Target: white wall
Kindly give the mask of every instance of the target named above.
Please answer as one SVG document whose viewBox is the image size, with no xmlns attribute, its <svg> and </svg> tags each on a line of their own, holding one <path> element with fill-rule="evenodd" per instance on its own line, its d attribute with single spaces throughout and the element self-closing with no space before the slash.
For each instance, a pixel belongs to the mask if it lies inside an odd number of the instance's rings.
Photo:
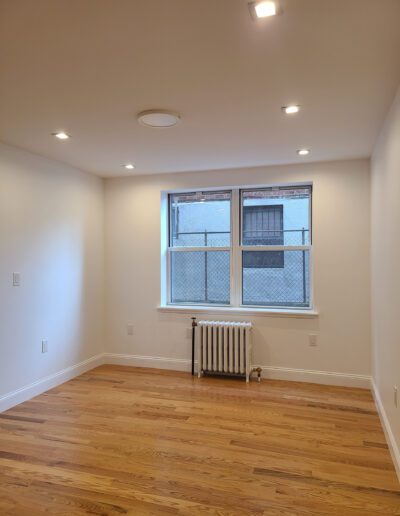
<svg viewBox="0 0 400 516">
<path fill-rule="evenodd" d="M 396 97 L 377 142 L 372 159 L 372 200 L 371 204 L 372 232 L 372 333 L 373 377 L 383 408 L 384 415 L 387 419 L 386 426 L 394 453 L 397 454 L 397 464 L 400 479 L 400 309 L 400 88 Z M 399 401 L 397 409 L 394 402 L 394 384 L 399 387 Z"/>
<path fill-rule="evenodd" d="M 104 192 L 102 180 L 62 164 L 4 145 L 0 143 L 0 398 L 5 404 L 14 392 L 103 352 L 104 280 Z M 12 287 L 12 272 L 21 272 L 21 287 Z M 48 340 L 49 352 L 41 354 L 41 339 Z"/>
<path fill-rule="evenodd" d="M 160 313 L 157 309 L 160 299 L 160 194 L 162 190 L 219 186 L 284 183 L 312 181 L 314 186 L 313 216 L 314 222 L 314 274 L 315 304 L 321 315 L 315 319 L 231 316 L 230 319 L 253 319 L 255 326 L 255 361 L 260 365 L 281 368 L 274 372 L 279 377 L 297 378 L 302 377 L 307 380 L 368 385 L 368 379 L 353 376 L 370 374 L 370 181 L 368 160 L 347 161 L 288 166 L 133 177 L 106 180 L 106 273 L 107 307 L 106 349 L 111 355 L 108 360 L 159 367 L 187 367 L 190 357 L 189 314 Z M 301 375 L 301 371 L 286 371 L 290 369 L 342 373 L 344 377 L 336 376 Z M 318 345 L 315 349 L 307 344 L 309 333 L 318 333 Z M 134 324 L 134 336 L 128 336 L 126 329 L 128 323 Z M 154 360 L 155 356 L 170 360 Z"/>
</svg>

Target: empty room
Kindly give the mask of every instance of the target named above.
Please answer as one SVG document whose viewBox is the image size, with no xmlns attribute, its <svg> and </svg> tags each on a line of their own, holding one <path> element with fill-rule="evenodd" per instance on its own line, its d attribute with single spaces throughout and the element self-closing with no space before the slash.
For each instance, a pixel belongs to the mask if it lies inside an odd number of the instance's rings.
<svg viewBox="0 0 400 516">
<path fill-rule="evenodd" d="M 400 0 L 0 0 L 0 516 L 160 515 L 361 516 L 400 516 Z"/>
</svg>

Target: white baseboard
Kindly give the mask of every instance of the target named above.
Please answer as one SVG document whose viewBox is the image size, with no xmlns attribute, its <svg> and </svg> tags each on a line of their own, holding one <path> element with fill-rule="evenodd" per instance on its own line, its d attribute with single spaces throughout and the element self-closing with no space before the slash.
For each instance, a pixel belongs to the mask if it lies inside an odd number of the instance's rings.
<svg viewBox="0 0 400 516">
<path fill-rule="evenodd" d="M 191 360 L 183 359 L 175 359 L 163 357 L 146 356 L 138 355 L 117 354 L 109 353 L 104 353 L 104 363 L 108 364 L 132 366 L 148 368 L 154 368 L 181 371 L 191 371 Z"/>
<path fill-rule="evenodd" d="M 89 370 L 102 364 L 110 364 L 163 369 L 189 372 L 191 368 L 191 360 L 162 357 L 123 354 L 105 353 L 90 358 L 80 363 L 48 376 L 5 395 L 0 397 L 0 412 L 27 400 L 69 380 Z M 331 372 L 267 366 L 260 366 L 262 370 L 262 376 L 266 378 L 331 385 L 370 388 L 371 380 L 370 376 Z"/>
<path fill-rule="evenodd" d="M 268 366 L 260 366 L 262 369 L 262 376 L 266 378 L 314 383 L 330 385 L 370 388 L 371 377 L 364 375 L 348 374 L 310 370 L 296 369 Z M 105 363 L 120 365 L 127 365 L 139 367 L 155 368 L 182 371 L 191 371 L 191 360 L 183 359 L 175 359 L 163 357 L 105 353 L 104 358 Z"/>
<path fill-rule="evenodd" d="M 392 458 L 396 471 L 399 480 L 400 482 L 400 451 L 391 428 L 391 426 L 384 407 L 377 387 L 373 379 L 371 379 L 371 389 L 382 425 Z"/>
<path fill-rule="evenodd" d="M 7 410 L 18 404 L 28 400 L 79 375 L 104 363 L 104 358 L 103 354 L 99 354 L 72 366 L 66 368 L 60 371 L 40 379 L 2 396 L 0 396 L 0 412 Z"/>
<path fill-rule="evenodd" d="M 265 378 L 293 381 L 313 383 L 328 385 L 365 388 L 370 389 L 371 376 L 366 375 L 332 372 L 289 368 L 269 366 L 260 366 L 262 369 L 262 376 Z"/>
</svg>

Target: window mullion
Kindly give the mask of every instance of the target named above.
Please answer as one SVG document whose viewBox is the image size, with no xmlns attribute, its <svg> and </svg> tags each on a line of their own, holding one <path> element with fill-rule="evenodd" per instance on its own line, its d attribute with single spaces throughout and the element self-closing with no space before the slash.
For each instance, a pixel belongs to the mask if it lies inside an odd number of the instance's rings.
<svg viewBox="0 0 400 516">
<path fill-rule="evenodd" d="M 296 246 L 286 245 L 278 246 L 280 245 L 246 245 L 244 246 L 240 246 L 240 251 L 306 251 L 310 250 L 311 246 L 307 245 Z"/>
<path fill-rule="evenodd" d="M 165 263 L 166 269 L 166 280 L 167 278 L 166 294 L 167 304 L 171 303 L 171 289 L 172 291 L 171 282 L 171 253 L 169 248 L 168 247 L 166 254 L 166 259 Z"/>
<path fill-rule="evenodd" d="M 232 192 L 232 207 L 231 230 L 231 244 L 232 248 L 231 255 L 231 305 L 236 307 L 240 306 L 241 287 L 240 254 L 240 207 L 239 190 L 235 188 Z"/>
<path fill-rule="evenodd" d="M 181 246 L 183 247 L 169 247 L 168 250 L 170 252 L 205 252 L 205 251 L 209 252 L 230 251 L 231 247 L 226 246 L 226 247 L 221 246 L 215 247 L 196 246 L 190 247 L 185 247 Z"/>
</svg>

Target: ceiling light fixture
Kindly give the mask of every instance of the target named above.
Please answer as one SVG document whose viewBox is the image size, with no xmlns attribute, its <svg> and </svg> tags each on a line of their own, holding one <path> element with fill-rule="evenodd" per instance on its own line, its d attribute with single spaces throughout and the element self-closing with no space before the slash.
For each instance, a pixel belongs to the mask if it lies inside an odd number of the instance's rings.
<svg viewBox="0 0 400 516">
<path fill-rule="evenodd" d="M 177 124 L 181 119 L 181 117 L 179 113 L 172 111 L 165 110 L 159 109 L 155 109 L 151 110 L 147 110 L 139 113 L 137 117 L 140 123 L 147 126 L 155 128 L 162 128 L 171 127 Z"/>
<path fill-rule="evenodd" d="M 70 136 L 66 133 L 62 131 L 58 132 L 52 133 L 52 135 L 60 140 L 66 140 L 70 138 Z"/>
<path fill-rule="evenodd" d="M 297 150 L 297 154 L 301 156 L 305 156 L 309 154 L 311 150 L 304 148 L 302 149 Z"/>
<path fill-rule="evenodd" d="M 132 163 L 128 163 L 124 165 L 124 168 L 130 170 L 134 169 L 135 167 Z"/>
<path fill-rule="evenodd" d="M 283 106 L 282 109 L 285 114 L 295 114 L 299 112 L 300 108 L 298 105 L 290 105 L 286 106 Z"/>
<path fill-rule="evenodd" d="M 251 14 L 254 19 L 265 18 L 273 16 L 279 14 L 279 8 L 276 1 L 260 1 L 258 2 L 253 2 L 249 3 L 249 7 Z"/>
</svg>

